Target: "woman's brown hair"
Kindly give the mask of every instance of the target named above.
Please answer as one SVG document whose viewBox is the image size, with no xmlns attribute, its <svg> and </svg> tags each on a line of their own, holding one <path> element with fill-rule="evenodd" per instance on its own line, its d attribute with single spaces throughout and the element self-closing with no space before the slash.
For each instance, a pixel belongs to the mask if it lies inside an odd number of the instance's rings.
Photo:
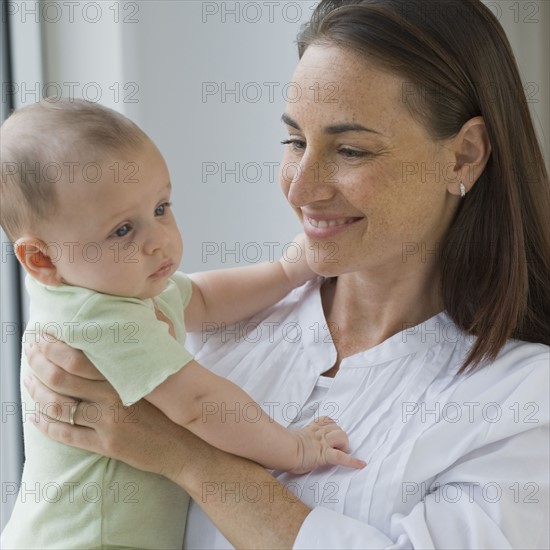
<svg viewBox="0 0 550 550">
<path fill-rule="evenodd" d="M 321 0 L 310 21 L 302 29 L 298 37 L 299 56 L 312 44 L 329 44 L 355 51 L 380 67 L 402 77 L 406 84 L 402 98 L 413 116 L 425 125 L 433 139 L 440 140 L 455 136 L 468 120 L 477 116 L 484 117 L 492 152 L 484 172 L 463 200 L 440 248 L 441 293 L 445 309 L 458 328 L 477 337 L 459 372 L 470 371 L 495 357 L 509 338 L 550 345 L 550 188 L 542 154 L 536 137 L 519 73 L 510 45 L 496 17 L 478 0 Z"/>
</svg>

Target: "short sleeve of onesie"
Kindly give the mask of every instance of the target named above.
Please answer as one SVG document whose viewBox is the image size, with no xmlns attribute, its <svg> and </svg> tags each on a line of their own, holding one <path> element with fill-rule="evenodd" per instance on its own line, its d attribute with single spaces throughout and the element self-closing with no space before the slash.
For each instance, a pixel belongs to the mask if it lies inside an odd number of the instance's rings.
<svg viewBox="0 0 550 550">
<path fill-rule="evenodd" d="M 70 315 L 62 315 L 63 340 L 73 347 L 82 350 L 113 386 L 125 405 L 133 404 L 153 390 L 167 378 L 178 371 L 194 357 L 183 345 L 186 336 L 183 318 L 185 308 L 188 304 L 191 296 L 191 282 L 185 274 L 177 273 L 169 281 L 166 289 L 155 300 L 158 308 L 172 321 L 176 338 L 170 334 L 168 323 L 157 319 L 153 301 L 107 295 L 66 285 L 62 288 L 43 287 L 39 290 L 43 302 L 45 297 L 50 306 L 49 311 L 56 309 L 57 319 L 63 310 Z M 60 309 L 55 306 L 63 303 Z"/>
</svg>

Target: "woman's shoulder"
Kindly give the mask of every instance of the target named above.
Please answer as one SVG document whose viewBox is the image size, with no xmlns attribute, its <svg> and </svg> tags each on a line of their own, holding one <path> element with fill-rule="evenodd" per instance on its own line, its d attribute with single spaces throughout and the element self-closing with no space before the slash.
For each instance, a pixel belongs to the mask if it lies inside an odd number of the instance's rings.
<svg viewBox="0 0 550 550">
<path fill-rule="evenodd" d="M 484 366 L 480 370 L 481 372 L 485 371 L 488 375 L 496 376 L 510 374 L 510 375 L 527 377 L 528 376 L 547 378 L 550 372 L 550 346 L 540 343 L 527 342 L 513 339 L 510 339 L 502 348 L 495 359 Z"/>
<path fill-rule="evenodd" d="M 548 390 L 550 383 L 550 346 L 516 340 L 509 340 L 500 351 L 495 359 L 479 367 L 469 374 L 457 376 L 454 390 L 449 397 L 449 402 L 471 402 L 496 414 L 495 410 L 503 415 L 512 413 L 522 418 L 529 416 L 530 412 L 536 411 L 536 425 L 549 424 Z M 524 422 L 526 428 L 533 427 L 529 422 Z"/>
</svg>

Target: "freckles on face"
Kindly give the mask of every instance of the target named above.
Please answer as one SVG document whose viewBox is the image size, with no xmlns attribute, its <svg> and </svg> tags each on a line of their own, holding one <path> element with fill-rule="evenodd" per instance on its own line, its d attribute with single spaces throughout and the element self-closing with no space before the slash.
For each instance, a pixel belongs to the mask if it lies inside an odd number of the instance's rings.
<svg viewBox="0 0 550 550">
<path fill-rule="evenodd" d="M 309 240 L 321 245 L 332 241 L 339 250 L 339 269 L 355 270 L 368 266 L 369 261 L 378 262 L 400 257 L 403 242 L 427 240 L 440 236 L 445 229 L 448 213 L 445 182 L 438 171 L 446 158 L 446 150 L 431 139 L 426 129 L 412 117 L 402 100 L 403 79 L 371 64 L 356 54 L 333 46 L 309 46 L 295 71 L 294 80 L 302 95 L 298 101 L 288 103 L 283 116 L 292 143 L 286 146 L 281 171 L 281 185 L 287 199 L 303 222 Z M 326 231 L 311 229 L 311 224 L 323 227 Z M 343 226 L 332 229 L 324 225 Z M 291 164 L 295 170 L 286 169 Z"/>
</svg>

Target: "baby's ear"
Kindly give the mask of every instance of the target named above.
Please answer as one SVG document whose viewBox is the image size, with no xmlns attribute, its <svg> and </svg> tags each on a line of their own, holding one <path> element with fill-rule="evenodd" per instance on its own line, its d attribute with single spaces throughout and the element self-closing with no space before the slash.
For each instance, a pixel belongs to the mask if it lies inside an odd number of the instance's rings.
<svg viewBox="0 0 550 550">
<path fill-rule="evenodd" d="M 19 261 L 30 275 L 35 279 L 43 284 L 50 286 L 56 286 L 62 283 L 62 279 L 55 265 L 48 254 L 47 246 L 44 242 L 33 237 L 22 237 L 15 242 L 15 252 Z"/>
</svg>

